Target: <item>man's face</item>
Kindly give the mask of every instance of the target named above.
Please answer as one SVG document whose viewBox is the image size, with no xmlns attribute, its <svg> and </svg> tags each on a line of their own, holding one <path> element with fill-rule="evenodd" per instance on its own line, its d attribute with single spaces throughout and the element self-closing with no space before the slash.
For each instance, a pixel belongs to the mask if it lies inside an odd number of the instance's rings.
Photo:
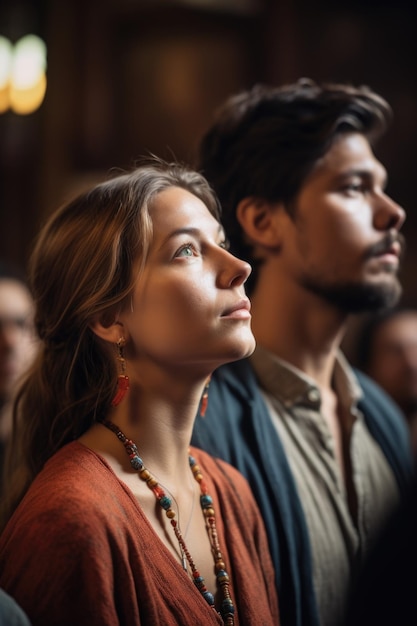
<svg viewBox="0 0 417 626">
<path fill-rule="evenodd" d="M 345 313 L 379 309 L 394 304 L 398 299 L 401 289 L 397 276 L 403 238 L 398 232 L 405 218 L 404 210 L 385 194 L 386 173 L 383 167 L 375 158 L 368 142 L 360 133 L 349 133 L 338 138 L 327 153 L 317 164 L 306 180 L 296 200 L 293 232 L 290 241 L 286 243 L 288 270 L 302 287 L 335 305 Z"/>
<path fill-rule="evenodd" d="M 13 279 L 0 279 L 0 401 L 4 402 L 8 399 L 14 388 L 15 383 L 32 361 L 36 347 L 36 343 L 33 330 L 33 303 L 29 292 L 23 284 Z"/>
</svg>

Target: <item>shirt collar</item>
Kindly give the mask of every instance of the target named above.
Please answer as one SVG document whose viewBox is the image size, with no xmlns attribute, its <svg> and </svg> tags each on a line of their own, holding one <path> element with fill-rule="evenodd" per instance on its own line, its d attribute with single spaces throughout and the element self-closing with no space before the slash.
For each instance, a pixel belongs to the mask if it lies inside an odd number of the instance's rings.
<svg viewBox="0 0 417 626">
<path fill-rule="evenodd" d="M 321 404 L 321 396 L 319 388 L 314 380 L 296 367 L 278 357 L 264 348 L 258 345 L 250 360 L 263 389 L 282 402 L 285 406 L 302 405 L 318 410 Z M 357 379 L 342 352 L 338 351 L 336 357 L 333 378 L 334 387 L 342 405 L 350 411 L 355 411 L 358 403 L 362 396 L 362 392 Z"/>
</svg>

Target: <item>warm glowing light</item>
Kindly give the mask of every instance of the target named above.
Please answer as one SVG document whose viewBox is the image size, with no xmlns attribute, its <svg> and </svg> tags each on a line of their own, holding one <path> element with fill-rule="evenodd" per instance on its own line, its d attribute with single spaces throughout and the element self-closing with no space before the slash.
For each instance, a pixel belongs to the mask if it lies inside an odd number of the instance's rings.
<svg viewBox="0 0 417 626">
<path fill-rule="evenodd" d="M 18 89 L 15 84 L 12 84 L 10 90 L 10 108 L 16 113 L 22 115 L 28 114 L 39 108 L 43 101 L 45 95 L 47 82 L 45 74 L 40 75 L 37 83 L 25 89 Z"/>
<path fill-rule="evenodd" d="M 0 114 L 4 113 L 10 108 L 10 104 L 9 89 L 7 86 L 6 88 L 0 89 Z"/>
<path fill-rule="evenodd" d="M 0 114 L 11 108 L 14 112 L 23 115 L 28 114 L 39 108 L 43 101 L 45 95 L 47 82 L 46 78 L 47 52 L 45 43 L 38 36 L 30 34 L 23 37 L 13 46 L 10 41 L 0 36 Z"/>
<path fill-rule="evenodd" d="M 13 52 L 12 53 L 13 48 L 11 42 L 3 36 L 0 36 L 0 90 L 5 88 L 9 81 L 11 71 Z"/>
<path fill-rule="evenodd" d="M 12 73 L 12 81 L 14 86 L 18 89 L 27 89 L 32 87 L 38 83 L 41 76 L 45 73 L 46 65 L 46 47 L 43 41 L 38 37 L 34 35 L 27 35 L 21 39 L 15 44 L 14 49 Z"/>
</svg>

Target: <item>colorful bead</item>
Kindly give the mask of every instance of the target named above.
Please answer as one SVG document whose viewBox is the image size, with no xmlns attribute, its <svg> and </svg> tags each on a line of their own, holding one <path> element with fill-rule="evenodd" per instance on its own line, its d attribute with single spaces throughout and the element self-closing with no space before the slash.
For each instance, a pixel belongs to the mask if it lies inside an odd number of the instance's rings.
<svg viewBox="0 0 417 626">
<path fill-rule="evenodd" d="M 202 593 L 203 596 L 209 605 L 214 606 L 214 596 L 208 591 L 206 591 Z"/>
<path fill-rule="evenodd" d="M 229 581 L 229 577 L 226 571 L 224 570 L 219 570 L 217 574 L 217 579 L 219 583 L 226 582 L 224 581 Z"/>
<path fill-rule="evenodd" d="M 143 463 L 139 456 L 134 456 L 130 461 L 132 467 L 136 470 L 141 470 L 143 467 Z"/>
<path fill-rule="evenodd" d="M 234 607 L 232 602 L 231 599 L 227 598 L 222 601 L 222 614 L 226 613 L 233 614 L 234 612 Z"/>
<path fill-rule="evenodd" d="M 211 496 L 207 495 L 204 495 L 200 496 L 200 503 L 202 508 L 204 509 L 209 507 L 213 504 L 213 500 Z"/>
<path fill-rule="evenodd" d="M 161 506 L 164 510 L 168 510 L 171 506 L 172 502 L 171 503 L 171 499 L 164 495 L 160 499 L 159 497 L 159 502 Z"/>
<path fill-rule="evenodd" d="M 177 522 L 174 518 L 176 517 L 175 511 L 171 508 L 172 502 L 156 479 L 145 467 L 134 442 L 128 439 L 115 424 L 107 420 L 101 423 L 113 432 L 123 444 L 129 457 L 132 468 L 138 471 L 139 476 L 153 492 L 160 505 L 165 511 L 167 518 L 169 519 L 180 547 L 181 553 L 189 563 L 194 583 L 209 606 L 215 610 L 215 603 L 213 594 L 207 589 L 204 579 L 196 567 L 183 538 Z M 215 563 L 216 579 L 223 596 L 220 613 L 225 626 L 233 626 L 235 609 L 229 592 L 230 578 L 226 571 L 219 544 L 212 498 L 207 491 L 207 486 L 203 478 L 200 468 L 196 462 L 195 458 L 189 455 L 189 464 L 195 479 L 199 483 L 201 492 L 200 504 L 206 523 L 213 556 Z"/>
</svg>

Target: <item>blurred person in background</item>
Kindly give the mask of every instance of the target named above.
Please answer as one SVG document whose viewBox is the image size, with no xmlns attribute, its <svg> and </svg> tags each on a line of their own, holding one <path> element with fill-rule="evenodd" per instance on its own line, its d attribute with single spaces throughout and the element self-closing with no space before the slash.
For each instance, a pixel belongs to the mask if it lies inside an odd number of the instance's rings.
<svg viewBox="0 0 417 626">
<path fill-rule="evenodd" d="M 358 367 L 379 384 L 401 408 L 408 422 L 413 449 L 417 453 L 417 310 L 402 307 L 390 310 L 378 315 L 369 317 L 364 323 L 359 334 L 357 342 L 357 361 Z"/>
<path fill-rule="evenodd" d="M 193 443 L 232 463 L 248 478 L 264 517 L 275 567 L 282 623 L 288 626 L 334 626 L 342 623 L 349 589 L 378 530 L 405 492 L 413 468 L 406 423 L 391 399 L 365 375 L 354 372 L 339 349 L 350 315 L 394 306 L 401 292 L 398 271 L 403 241 L 400 231 L 405 217 L 404 209 L 386 194 L 387 172 L 374 153 L 375 142 L 383 134 L 392 113 L 387 101 L 367 87 L 318 83 L 302 78 L 297 83 L 274 88 L 260 85 L 227 100 L 201 142 L 199 166 L 217 193 L 223 209 L 222 220 L 232 251 L 254 266 L 246 286 L 252 303 L 252 327 L 258 345 L 250 358 L 216 369 L 209 386 L 207 415 L 196 419 Z"/>
<path fill-rule="evenodd" d="M 12 422 L 12 401 L 20 379 L 32 362 L 36 353 L 37 343 L 35 336 L 33 323 L 34 305 L 24 274 L 19 268 L 0 259 L 0 478 L 2 474 L 5 449 L 10 435 Z"/>
</svg>

